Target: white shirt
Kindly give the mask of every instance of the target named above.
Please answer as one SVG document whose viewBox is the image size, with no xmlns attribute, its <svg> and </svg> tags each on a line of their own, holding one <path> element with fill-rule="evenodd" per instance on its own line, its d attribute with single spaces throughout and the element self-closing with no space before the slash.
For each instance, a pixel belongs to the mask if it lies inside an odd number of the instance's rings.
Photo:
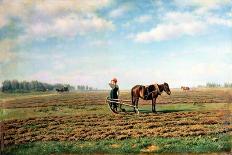
<svg viewBox="0 0 232 155">
<path fill-rule="evenodd" d="M 118 85 L 115 85 L 111 83 L 109 83 L 109 85 L 113 90 L 115 87 L 119 88 Z"/>
</svg>

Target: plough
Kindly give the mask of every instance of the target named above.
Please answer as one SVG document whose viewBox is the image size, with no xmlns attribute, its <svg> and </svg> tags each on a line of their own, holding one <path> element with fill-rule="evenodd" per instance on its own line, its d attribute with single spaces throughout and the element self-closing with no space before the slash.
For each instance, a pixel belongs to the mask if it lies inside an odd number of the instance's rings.
<svg viewBox="0 0 232 155">
<path fill-rule="evenodd" d="M 105 102 L 106 102 L 107 105 L 108 103 L 109 108 L 113 113 L 117 114 L 121 112 L 126 112 L 125 109 L 122 108 L 122 106 L 125 106 L 134 108 L 136 113 L 139 114 L 139 109 L 135 106 L 131 104 L 128 103 L 131 103 L 131 100 L 114 99 L 112 99 L 109 97 L 107 97 Z"/>
</svg>

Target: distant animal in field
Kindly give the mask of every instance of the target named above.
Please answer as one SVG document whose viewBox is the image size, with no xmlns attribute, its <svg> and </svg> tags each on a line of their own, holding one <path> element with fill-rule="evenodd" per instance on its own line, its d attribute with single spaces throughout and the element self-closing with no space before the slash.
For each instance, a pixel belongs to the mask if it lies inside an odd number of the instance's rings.
<svg viewBox="0 0 232 155">
<path fill-rule="evenodd" d="M 62 92 L 60 93 L 65 92 L 69 92 L 69 88 L 68 87 L 64 87 L 60 89 L 57 88 L 56 91 L 58 92 Z"/>
<path fill-rule="evenodd" d="M 44 89 L 42 90 L 43 92 L 50 91 L 48 89 Z"/>
<path fill-rule="evenodd" d="M 190 87 L 182 86 L 181 85 L 181 90 L 185 91 L 189 91 L 190 89 Z"/>
<path fill-rule="evenodd" d="M 146 86 L 142 85 L 138 85 L 134 86 L 131 90 L 131 98 L 133 106 L 135 106 L 137 108 L 138 108 L 138 104 L 139 98 L 143 99 L 144 100 L 152 100 L 152 112 L 156 113 L 156 100 L 158 96 L 162 94 L 163 91 L 165 91 L 169 96 L 171 93 L 168 83 L 165 82 L 164 84 L 153 84 Z M 136 109 L 134 108 L 135 113 L 136 111 Z"/>
</svg>

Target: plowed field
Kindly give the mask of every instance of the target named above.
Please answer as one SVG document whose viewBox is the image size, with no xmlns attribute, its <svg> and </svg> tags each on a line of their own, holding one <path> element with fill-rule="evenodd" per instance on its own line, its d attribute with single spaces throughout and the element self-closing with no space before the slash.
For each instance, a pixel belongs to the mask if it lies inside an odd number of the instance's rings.
<svg viewBox="0 0 232 155">
<path fill-rule="evenodd" d="M 36 141 L 57 141 L 90 140 L 118 139 L 120 140 L 129 138 L 148 137 L 173 137 L 194 136 L 198 136 L 231 132 L 232 128 L 229 118 L 231 115 L 229 111 L 221 110 L 214 111 L 194 112 L 179 112 L 156 114 L 140 114 L 138 117 L 131 114 L 110 116 L 102 114 L 98 115 L 94 114 L 90 115 L 74 116 L 33 118 L 22 120 L 13 120 L 5 122 L 5 130 L 7 132 L 4 137 L 4 145 L 18 144 Z"/>
<path fill-rule="evenodd" d="M 104 100 L 107 95 L 107 92 L 78 93 L 60 94 L 55 94 L 36 96 L 27 96 L 16 99 L 10 98 L 1 101 L 4 115 L 4 120 L 2 126 L 3 143 L 5 147 L 17 144 L 23 144 L 32 142 L 57 141 L 91 141 L 113 139 L 119 140 L 149 137 L 149 138 L 162 137 L 166 138 L 177 137 L 197 137 L 224 134 L 232 135 L 232 124 L 231 91 L 216 90 L 202 91 L 198 90 L 189 92 L 173 91 L 171 96 L 163 95 L 159 98 L 157 106 L 158 114 L 151 113 L 150 102 L 140 101 L 141 113 L 137 115 L 130 111 L 126 113 L 116 115 L 111 113 L 104 104 Z M 16 112 L 13 110 L 27 111 L 31 114 L 19 117 L 8 115 L 10 111 Z M 129 92 L 123 92 L 120 98 L 129 99 Z M 67 108 L 70 110 L 65 112 L 63 108 Z M 165 108 L 160 105 L 164 104 Z"/>
</svg>

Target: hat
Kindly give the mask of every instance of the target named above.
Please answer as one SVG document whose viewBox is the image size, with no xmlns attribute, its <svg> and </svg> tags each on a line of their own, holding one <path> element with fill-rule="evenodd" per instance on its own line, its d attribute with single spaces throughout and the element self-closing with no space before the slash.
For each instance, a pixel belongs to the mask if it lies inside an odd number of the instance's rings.
<svg viewBox="0 0 232 155">
<path fill-rule="evenodd" d="M 115 78 L 114 77 L 111 81 L 117 82 L 117 79 Z"/>
</svg>

